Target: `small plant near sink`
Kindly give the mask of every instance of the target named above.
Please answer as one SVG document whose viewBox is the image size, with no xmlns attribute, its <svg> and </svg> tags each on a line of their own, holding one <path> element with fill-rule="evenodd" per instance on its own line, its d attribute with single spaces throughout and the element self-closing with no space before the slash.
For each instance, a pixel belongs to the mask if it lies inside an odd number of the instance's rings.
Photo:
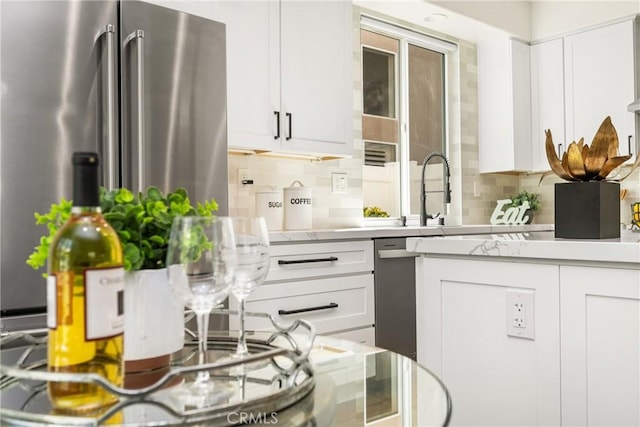
<svg viewBox="0 0 640 427">
<path fill-rule="evenodd" d="M 374 207 L 364 207 L 363 212 L 364 217 L 367 218 L 375 217 L 378 218 L 386 218 L 390 216 L 387 212 L 376 206 Z"/>
</svg>

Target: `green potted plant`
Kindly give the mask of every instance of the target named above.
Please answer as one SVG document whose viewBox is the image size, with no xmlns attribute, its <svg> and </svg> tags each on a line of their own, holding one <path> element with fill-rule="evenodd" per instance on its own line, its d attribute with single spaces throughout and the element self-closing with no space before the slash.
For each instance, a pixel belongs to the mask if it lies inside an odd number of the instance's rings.
<svg viewBox="0 0 640 427">
<path fill-rule="evenodd" d="M 185 189 L 180 188 L 165 195 L 156 187 L 148 187 L 146 193 L 133 194 L 130 190 L 123 188 L 112 190 L 100 189 L 100 202 L 103 216 L 118 233 L 123 247 L 126 271 L 136 271 L 146 269 L 162 269 L 165 265 L 168 239 L 173 219 L 177 216 L 193 215 L 210 216 L 218 209 L 217 201 L 211 200 L 193 207 Z M 54 235 L 70 216 L 72 203 L 63 198 L 59 204 L 53 204 L 46 214 L 35 213 L 36 224 L 47 226 L 49 234 L 40 238 L 40 242 L 26 262 L 35 269 L 45 266 L 48 255 L 49 247 Z"/>
<path fill-rule="evenodd" d="M 125 386 L 142 386 L 154 381 L 148 377 L 140 378 L 143 372 L 155 372 L 154 379 L 164 374 L 170 363 L 170 354 L 182 348 L 184 336 L 184 322 L 183 307 L 178 305 L 172 295 L 167 280 L 165 265 L 171 225 L 175 217 L 192 215 L 211 216 L 219 208 L 215 200 L 192 204 L 185 189 L 180 188 L 165 195 L 156 187 L 149 187 L 145 193 L 134 194 L 129 189 L 100 190 L 100 203 L 103 215 L 118 234 L 123 248 L 126 277 L 124 309 L 125 313 L 125 331 L 124 340 L 126 373 Z M 63 199 L 57 204 L 53 204 L 46 214 L 35 213 L 36 224 L 47 226 L 48 234 L 41 237 L 39 244 L 26 262 L 36 270 L 46 264 L 50 245 L 55 234 L 70 216 L 72 202 Z"/>
<path fill-rule="evenodd" d="M 363 216 L 367 218 L 373 218 L 371 217 L 380 218 L 386 218 L 390 216 L 387 212 L 376 206 L 373 207 L 364 207 L 363 210 Z"/>
<path fill-rule="evenodd" d="M 521 191 L 515 195 L 510 197 L 511 201 L 512 201 L 509 207 L 518 207 L 524 204 L 525 200 L 529 204 L 529 208 L 527 209 L 526 214 L 529 218 L 526 222 L 526 224 L 532 223 L 534 216 L 534 212 L 540 208 L 540 195 L 536 193 L 532 193 L 525 191 Z"/>
</svg>

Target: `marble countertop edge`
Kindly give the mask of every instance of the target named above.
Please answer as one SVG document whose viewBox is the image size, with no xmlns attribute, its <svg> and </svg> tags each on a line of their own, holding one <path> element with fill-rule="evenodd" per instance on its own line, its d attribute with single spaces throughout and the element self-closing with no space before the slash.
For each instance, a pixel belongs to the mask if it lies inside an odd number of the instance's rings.
<svg viewBox="0 0 640 427">
<path fill-rule="evenodd" d="M 269 233 L 270 240 L 273 244 L 292 242 L 304 242 L 328 240 L 344 240 L 367 239 L 399 237 L 417 237 L 450 236 L 474 234 L 501 233 L 511 233 L 553 230 L 553 224 L 507 225 L 481 225 L 455 225 L 422 227 L 413 225 L 407 226 L 355 227 L 330 229 L 294 230 L 276 230 Z"/>
<path fill-rule="evenodd" d="M 634 264 L 640 267 L 640 233 L 623 230 L 619 239 L 556 239 L 553 232 L 529 232 L 505 234 L 472 235 L 458 236 L 443 236 L 428 238 L 407 238 L 407 250 L 425 254 L 442 255 L 498 257 L 577 261 L 582 262 L 586 261 Z"/>
</svg>

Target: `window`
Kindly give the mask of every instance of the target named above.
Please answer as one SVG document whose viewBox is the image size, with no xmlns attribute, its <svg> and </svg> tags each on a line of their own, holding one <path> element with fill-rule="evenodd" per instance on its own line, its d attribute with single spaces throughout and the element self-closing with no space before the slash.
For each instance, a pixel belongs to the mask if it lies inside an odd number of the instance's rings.
<svg viewBox="0 0 640 427">
<path fill-rule="evenodd" d="M 418 217 L 420 209 L 420 184 L 423 159 L 434 150 L 446 153 L 446 54 L 456 46 L 439 40 L 366 17 L 362 17 L 361 34 L 363 90 L 363 115 L 362 122 L 365 153 L 363 176 L 363 195 L 365 207 L 377 207 L 386 212 L 392 217 Z M 429 167 L 428 174 L 429 179 L 427 191 L 436 191 L 442 188 L 441 172 L 431 173 Z M 445 212 L 441 196 L 428 195 L 429 213 Z M 434 159 L 435 170 L 441 171 L 442 167 Z"/>
</svg>

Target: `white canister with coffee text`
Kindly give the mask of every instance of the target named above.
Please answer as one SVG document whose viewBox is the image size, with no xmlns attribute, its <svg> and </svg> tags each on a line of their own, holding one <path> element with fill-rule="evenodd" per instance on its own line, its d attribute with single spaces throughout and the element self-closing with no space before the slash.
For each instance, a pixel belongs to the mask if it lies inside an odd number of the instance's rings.
<svg viewBox="0 0 640 427">
<path fill-rule="evenodd" d="M 271 191 L 256 192 L 256 216 L 264 217 L 266 225 L 268 230 L 281 230 L 283 222 L 283 213 L 282 192 L 273 190 Z"/>
<path fill-rule="evenodd" d="M 284 230 L 307 230 L 312 228 L 312 193 L 311 188 L 305 186 L 299 181 L 294 181 L 290 186 L 284 188 Z"/>
</svg>

